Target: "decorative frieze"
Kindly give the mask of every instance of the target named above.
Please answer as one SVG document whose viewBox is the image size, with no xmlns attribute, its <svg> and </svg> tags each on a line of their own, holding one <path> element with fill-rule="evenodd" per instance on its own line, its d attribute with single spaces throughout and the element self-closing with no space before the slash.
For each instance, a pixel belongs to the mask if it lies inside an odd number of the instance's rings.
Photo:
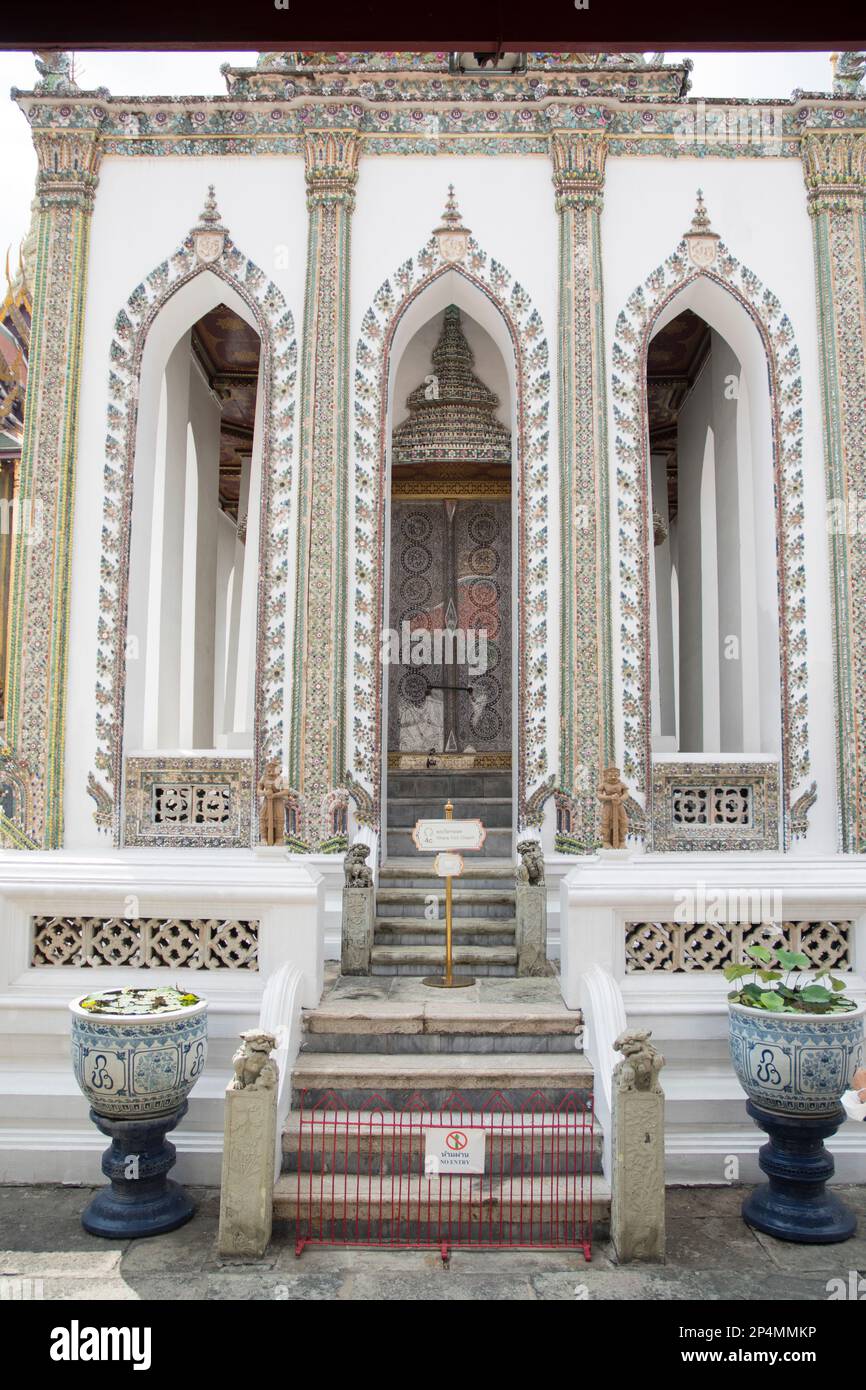
<svg viewBox="0 0 866 1390">
<path fill-rule="evenodd" d="M 600 768 L 613 761 L 613 721 L 610 679 L 611 643 L 609 592 L 609 544 L 606 377 L 599 214 L 601 210 L 607 142 L 603 136 L 556 130 L 550 144 L 559 228 L 559 453 L 561 509 L 561 636 L 560 791 L 569 802 L 570 833 L 560 841 L 564 849 L 590 851 L 597 840 L 598 808 L 594 791 Z"/>
<path fill-rule="evenodd" d="M 779 848 L 779 790 L 777 765 L 771 762 L 672 763 L 654 762 L 652 772 L 651 848 L 656 851 L 717 850 L 766 850 Z"/>
<path fill-rule="evenodd" d="M 697 923 L 640 921 L 627 923 L 625 927 L 626 973 L 666 972 L 672 973 L 720 971 L 727 966 L 745 961 L 747 948 L 754 945 L 780 947 L 793 952 L 801 952 L 808 957 L 810 970 L 827 968 L 841 972 L 853 970 L 853 925 L 851 921 L 809 921 L 729 924 L 712 921 Z"/>
<path fill-rule="evenodd" d="M 124 841 L 125 845 L 249 846 L 251 838 L 251 805 L 253 778 L 253 760 L 246 758 L 184 758 L 135 756 L 125 759 L 125 818 Z"/>
<path fill-rule="evenodd" d="M 258 920 L 231 919 L 150 918 L 63 916 L 37 916 L 32 919 L 32 966 L 121 967 L 258 971 Z"/>
<path fill-rule="evenodd" d="M 26 839 L 46 849 L 62 846 L 66 684 L 71 558 L 83 320 L 90 223 L 102 152 L 97 119 L 92 115 L 76 129 L 34 130 L 34 142 L 38 159 L 36 240 L 37 246 L 19 494 L 26 515 L 39 523 L 18 527 L 13 543 L 6 733 L 15 760 L 28 767 L 31 778 Z M 7 843 L 22 845 L 13 835 L 3 835 Z"/>
<path fill-rule="evenodd" d="M 803 490 L 802 385 L 799 353 L 792 325 L 780 302 L 749 268 L 738 262 L 711 228 L 700 192 L 693 223 L 671 255 L 630 296 L 616 323 L 613 350 L 612 394 L 616 422 L 616 501 L 619 543 L 620 639 L 622 658 L 623 774 L 638 798 L 646 798 L 650 782 L 650 603 L 649 560 L 652 537 L 649 509 L 649 464 L 645 406 L 647 346 L 660 316 L 683 288 L 704 275 L 730 294 L 745 310 L 760 335 L 767 359 L 772 431 L 780 661 L 779 688 L 782 723 L 782 760 L 781 809 L 784 847 L 788 846 L 793 830 L 790 814 L 798 788 L 809 772 L 804 504 Z"/>
<path fill-rule="evenodd" d="M 808 206 L 812 221 L 819 318 L 825 461 L 833 602 L 837 769 L 840 849 L 860 853 L 866 849 L 866 770 L 863 760 L 863 740 L 866 735 L 866 636 L 861 618 L 866 600 L 866 555 L 855 517 L 848 516 L 849 501 L 866 494 L 866 215 L 866 134 L 809 134 L 801 141 Z"/>
<path fill-rule="evenodd" d="M 348 439 L 349 383 L 349 300 L 350 224 L 358 172 L 359 141 L 353 129 L 310 130 L 305 137 L 307 200 L 309 214 L 301 382 L 297 565 L 293 651 L 293 692 L 289 750 L 289 781 L 299 792 L 300 818 L 297 846 L 318 849 L 331 837 L 327 807 L 330 794 L 341 784 L 345 770 Z"/>
</svg>

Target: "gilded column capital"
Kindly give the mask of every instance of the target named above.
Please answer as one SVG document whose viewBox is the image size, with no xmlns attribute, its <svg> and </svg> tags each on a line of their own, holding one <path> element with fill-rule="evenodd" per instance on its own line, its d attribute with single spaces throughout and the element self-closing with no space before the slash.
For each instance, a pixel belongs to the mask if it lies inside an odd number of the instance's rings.
<svg viewBox="0 0 866 1390">
<path fill-rule="evenodd" d="M 862 211 L 866 197 L 866 135 L 847 132 L 806 134 L 801 140 L 801 153 L 810 214 L 814 215 L 827 211 Z"/>
<path fill-rule="evenodd" d="M 314 129 L 306 132 L 304 143 L 308 207 L 331 205 L 344 206 L 350 213 L 354 206 L 354 192 L 358 176 L 358 161 L 360 149 L 360 139 L 356 131 L 351 129 Z"/>
<path fill-rule="evenodd" d="M 92 209 L 102 156 L 102 142 L 96 128 L 56 129 L 38 129 L 33 136 L 38 162 L 36 189 L 39 208 L 44 210 L 54 207 L 73 207 L 88 211 Z"/>
<path fill-rule="evenodd" d="M 602 205 L 607 147 L 607 137 L 595 133 L 558 130 L 551 133 L 550 146 L 553 168 L 553 180 L 556 196 L 556 208 L 558 212 L 579 208 L 593 208 L 600 210 Z"/>
</svg>

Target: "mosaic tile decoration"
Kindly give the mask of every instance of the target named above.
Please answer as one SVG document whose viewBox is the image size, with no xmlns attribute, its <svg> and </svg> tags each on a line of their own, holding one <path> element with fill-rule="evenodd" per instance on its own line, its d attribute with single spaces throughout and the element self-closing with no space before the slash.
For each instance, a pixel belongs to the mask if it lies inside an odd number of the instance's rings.
<svg viewBox="0 0 866 1390">
<path fill-rule="evenodd" d="M 652 765 L 650 848 L 654 851 L 708 851 L 775 850 L 779 848 L 779 781 L 777 765 L 765 762 L 666 763 L 655 760 Z"/>
<path fill-rule="evenodd" d="M 830 968 L 841 973 L 853 971 L 853 923 L 849 921 L 809 921 L 731 924 L 710 921 L 698 922 L 626 922 L 626 974 L 657 972 L 680 973 L 720 971 L 729 965 L 747 962 L 746 949 L 753 945 L 779 947 L 808 955 L 810 969 Z"/>
<path fill-rule="evenodd" d="M 125 818 L 123 843 L 128 846 L 150 845 L 248 847 L 251 843 L 253 762 L 250 758 L 197 757 L 193 758 L 132 756 L 125 759 Z"/>
<path fill-rule="evenodd" d="M 259 573 L 255 731 L 256 777 L 267 759 L 283 756 L 286 614 L 292 451 L 297 361 L 294 319 L 277 287 L 234 245 L 209 202 L 202 219 L 173 254 L 138 285 L 117 317 L 111 351 L 99 605 L 96 703 L 97 713 L 97 775 L 87 788 L 97 803 L 95 817 L 104 828 L 107 818 L 107 797 L 113 802 L 111 817 L 115 844 L 121 835 L 119 795 L 123 731 L 130 544 L 138 388 L 142 356 L 150 326 L 168 299 L 197 274 L 207 270 L 235 289 L 253 314 L 261 340 L 264 411 L 263 459 L 268 463 L 263 477 L 261 525 L 263 552 Z"/>
<path fill-rule="evenodd" d="M 91 967 L 130 967 L 147 969 L 258 970 L 258 920 L 55 916 L 36 916 L 31 919 L 32 943 L 31 966 L 39 968 L 58 966 Z"/>
<path fill-rule="evenodd" d="M 713 240 L 702 265 L 691 258 L 702 253 L 685 236 L 672 254 L 632 293 L 616 322 L 613 350 L 612 396 L 614 405 L 620 590 L 624 735 L 623 776 L 638 797 L 647 795 L 650 773 L 649 549 L 651 534 L 648 510 L 648 437 L 644 402 L 647 349 L 655 322 L 678 291 L 704 274 L 740 302 L 760 333 L 767 359 L 771 407 L 778 574 L 781 710 L 782 716 L 782 810 L 784 848 L 790 841 L 789 811 L 795 790 L 809 772 L 803 493 L 803 458 L 800 359 L 793 328 L 778 299 L 735 257 L 715 234 L 704 232 L 701 241 Z"/>
<path fill-rule="evenodd" d="M 470 236 L 464 260 L 445 260 L 436 235 L 426 245 L 383 282 L 364 317 L 356 351 L 354 456 L 355 460 L 354 517 L 355 567 L 350 591 L 354 597 L 353 773 L 370 793 L 378 826 L 382 735 L 381 671 L 378 635 L 384 620 L 385 423 L 387 414 L 387 384 L 393 335 L 406 308 L 434 281 L 451 269 L 482 291 L 503 316 L 516 354 L 517 426 L 513 442 L 512 473 L 519 511 L 518 606 L 524 628 L 518 640 L 518 826 L 525 824 L 527 793 L 546 776 L 547 638 L 547 518 L 550 377 L 548 345 L 542 321 L 525 288 Z"/>
<path fill-rule="evenodd" d="M 4 842 L 18 848 L 62 846 L 66 695 L 73 514 L 78 437 L 78 407 L 91 215 L 102 156 L 92 115 L 75 130 L 33 131 L 37 157 L 36 269 L 33 290 L 32 326 L 18 495 L 39 519 L 39 535 L 22 525 L 14 537 L 11 582 L 5 736 L 18 767 L 27 767 L 30 779 L 26 826 L 2 826 Z"/>
<path fill-rule="evenodd" d="M 857 501 L 866 494 L 866 237 L 866 136 L 862 135 L 808 135 L 801 144 L 815 256 L 824 416 L 824 445 L 827 497 L 833 524 L 829 528 L 834 631 L 834 662 L 839 846 L 844 852 L 866 851 L 866 773 L 862 760 L 866 698 L 866 643 L 862 636 L 862 616 L 866 602 L 866 564 Z"/>
</svg>

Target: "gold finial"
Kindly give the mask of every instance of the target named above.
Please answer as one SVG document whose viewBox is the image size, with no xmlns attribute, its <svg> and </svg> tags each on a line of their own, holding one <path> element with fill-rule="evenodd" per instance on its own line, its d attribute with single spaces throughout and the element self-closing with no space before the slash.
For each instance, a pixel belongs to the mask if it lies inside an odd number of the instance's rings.
<svg viewBox="0 0 866 1390">
<path fill-rule="evenodd" d="M 694 265 L 699 268 L 705 268 L 715 260 L 720 236 L 711 229 L 710 219 L 705 206 L 702 191 L 698 188 L 696 205 L 690 230 L 686 233 L 684 239 L 687 246 L 689 257 Z"/>
</svg>

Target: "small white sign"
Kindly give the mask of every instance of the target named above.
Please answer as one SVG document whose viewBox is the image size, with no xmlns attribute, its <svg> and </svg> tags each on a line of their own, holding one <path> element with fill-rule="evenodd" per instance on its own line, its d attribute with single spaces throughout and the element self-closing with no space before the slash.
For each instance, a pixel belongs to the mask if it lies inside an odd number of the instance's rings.
<svg viewBox="0 0 866 1390">
<path fill-rule="evenodd" d="M 439 852 L 434 861 L 434 871 L 438 877 L 457 877 L 463 873 L 464 861 L 461 854 L 450 852 Z"/>
<path fill-rule="evenodd" d="M 422 852 L 444 850 L 480 850 L 486 837 L 486 831 L 480 819 L 463 820 L 430 819 L 417 821 L 413 831 L 413 839 L 417 849 Z"/>
<path fill-rule="evenodd" d="M 425 1133 L 425 1176 L 432 1177 L 447 1174 L 484 1174 L 485 1168 L 486 1130 L 477 1128 L 463 1128 L 456 1126 L 451 1128 L 428 1129 Z"/>
</svg>

